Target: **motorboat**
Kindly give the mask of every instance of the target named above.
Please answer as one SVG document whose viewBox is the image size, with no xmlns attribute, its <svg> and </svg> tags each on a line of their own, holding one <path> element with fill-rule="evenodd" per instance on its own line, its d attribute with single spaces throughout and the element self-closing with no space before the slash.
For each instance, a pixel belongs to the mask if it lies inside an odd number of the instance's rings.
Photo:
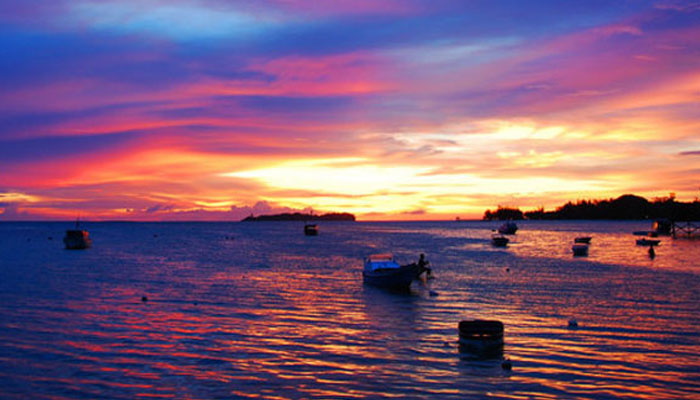
<svg viewBox="0 0 700 400">
<path fill-rule="evenodd" d="M 389 253 L 376 254 L 366 257 L 364 261 L 363 278 L 364 283 L 373 286 L 400 291 L 408 291 L 412 281 L 419 278 L 420 274 L 426 269 L 421 267 L 416 263 L 401 266 L 395 260 L 393 255 Z"/>
<path fill-rule="evenodd" d="M 315 224 L 306 224 L 304 227 L 304 234 L 307 236 L 314 236 L 318 235 L 318 226 Z"/>
<path fill-rule="evenodd" d="M 79 228 L 79 222 L 76 222 L 76 226 L 75 229 L 66 230 L 66 234 L 63 240 L 66 249 L 86 249 L 91 247 L 92 242 L 89 236 L 88 231 L 83 230 Z"/>
<path fill-rule="evenodd" d="M 660 240 L 651 239 L 641 238 L 643 239 L 638 239 L 636 240 L 636 244 L 642 246 L 655 246 L 660 244 Z"/>
<path fill-rule="evenodd" d="M 518 229 L 518 225 L 511 221 L 510 221 L 503 224 L 499 227 L 498 232 L 501 234 L 515 234 Z"/>
<path fill-rule="evenodd" d="M 572 247 L 573 255 L 576 256 L 586 256 L 588 255 L 589 245 L 584 243 L 575 243 Z"/>
<path fill-rule="evenodd" d="M 577 237 L 574 239 L 574 243 L 586 244 L 590 244 L 592 237 Z"/>
<path fill-rule="evenodd" d="M 491 244 L 495 247 L 506 247 L 509 242 L 509 238 L 506 237 L 502 235 L 498 234 L 499 235 L 493 235 L 491 240 Z"/>
</svg>

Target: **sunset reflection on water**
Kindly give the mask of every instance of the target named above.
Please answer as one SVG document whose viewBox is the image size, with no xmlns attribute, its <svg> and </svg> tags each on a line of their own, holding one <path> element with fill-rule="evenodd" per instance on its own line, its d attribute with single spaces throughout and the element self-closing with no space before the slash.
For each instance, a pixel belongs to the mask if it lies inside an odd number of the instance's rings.
<svg viewBox="0 0 700 400">
<path fill-rule="evenodd" d="M 0 398 L 73 398 L 369 398 L 373 397 L 440 398 L 484 397 L 674 398 L 700 396 L 700 338 L 699 269 L 683 260 L 699 256 L 699 243 L 664 240 L 654 261 L 629 255 L 643 251 L 634 245 L 633 223 L 525 223 L 505 251 L 489 246 L 490 226 L 487 222 L 464 223 L 326 223 L 318 237 L 304 237 L 298 224 L 91 224 L 94 247 L 86 252 L 66 252 L 49 241 L 26 242 L 26 237 L 60 236 L 61 224 L 2 224 L 3 250 L 25 248 L 23 253 L 3 259 L 0 301 L 3 365 L 0 369 Z M 424 283 L 415 282 L 410 294 L 391 293 L 361 285 L 362 256 L 378 251 L 394 251 L 401 262 L 413 261 L 421 251 L 427 254 L 437 278 Z M 501 359 L 460 352 L 457 342 L 457 322 L 472 318 L 500 319 L 506 327 L 503 354 L 514 362 L 512 372 L 501 369 Z M 593 235 L 590 257 L 573 259 L 569 249 L 574 235 Z M 578 329 L 566 327 L 570 317 L 579 320 Z"/>
</svg>

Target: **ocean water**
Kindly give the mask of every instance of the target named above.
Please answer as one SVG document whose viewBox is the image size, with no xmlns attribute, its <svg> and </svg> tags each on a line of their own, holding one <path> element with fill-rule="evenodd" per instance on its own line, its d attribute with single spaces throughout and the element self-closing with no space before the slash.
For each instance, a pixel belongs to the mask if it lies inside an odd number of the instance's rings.
<svg viewBox="0 0 700 400">
<path fill-rule="evenodd" d="M 649 229 L 649 222 L 525 222 L 506 249 L 491 248 L 489 239 L 496 222 L 321 223 L 319 237 L 304 237 L 301 222 L 239 223 L 84 223 L 93 240 L 93 247 L 83 251 L 64 250 L 61 238 L 71 223 L 0 223 L 0 399 L 222 399 L 397 398 L 408 399 L 521 398 L 611 399 L 700 398 L 700 240 L 673 240 L 664 236 L 653 261 L 644 247 L 636 246 L 631 231 Z M 425 252 L 436 279 L 414 283 L 410 294 L 391 293 L 361 284 L 362 258 L 370 253 L 393 251 L 401 263 L 414 261 Z M 457 341 L 457 322 L 475 318 L 497 319 L 505 324 L 505 344 L 502 354 L 487 356 L 460 351 Z M 589 257 L 575 259 L 570 251 L 574 236 L 593 236 Z M 501 368 L 503 357 L 512 360 L 512 371 Z M 577 319 L 578 328 L 567 327 L 571 318 Z"/>
</svg>

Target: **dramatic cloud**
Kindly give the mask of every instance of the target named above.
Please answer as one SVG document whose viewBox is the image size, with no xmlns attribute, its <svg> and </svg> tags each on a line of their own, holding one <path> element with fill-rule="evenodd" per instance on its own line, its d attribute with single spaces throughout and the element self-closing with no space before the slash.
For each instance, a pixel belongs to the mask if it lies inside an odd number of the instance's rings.
<svg viewBox="0 0 700 400">
<path fill-rule="evenodd" d="M 79 214 L 85 218 L 155 220 L 236 220 L 248 215 L 309 209 L 354 212 L 361 218 L 424 219 L 480 216 L 484 209 L 500 204 L 529 208 L 554 206 L 569 199 L 608 197 L 630 192 L 653 197 L 675 192 L 680 200 L 697 196 L 700 140 L 700 10 L 697 2 L 532 1 L 474 2 L 439 0 L 305 2 L 292 0 L 244 1 L 212 0 L 80 1 L 0 1 L 0 219 L 72 219 Z"/>
</svg>

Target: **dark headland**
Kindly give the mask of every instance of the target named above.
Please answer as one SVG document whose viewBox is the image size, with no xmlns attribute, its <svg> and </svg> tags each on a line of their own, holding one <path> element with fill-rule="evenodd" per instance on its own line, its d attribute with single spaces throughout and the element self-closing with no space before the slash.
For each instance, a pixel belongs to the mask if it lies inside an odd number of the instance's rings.
<svg viewBox="0 0 700 400">
<path fill-rule="evenodd" d="M 254 221 L 355 221 L 355 215 L 348 213 L 330 213 L 319 215 L 299 213 L 281 213 L 283 214 L 265 215 L 258 216 L 256 217 L 251 215 L 242 220 L 243 222 Z"/>
<path fill-rule="evenodd" d="M 615 199 L 599 200 L 580 200 L 576 202 L 569 202 L 557 208 L 553 211 L 546 211 L 542 208 L 532 211 L 524 212 L 517 208 L 499 207 L 496 211 L 488 210 L 483 215 L 483 220 L 520 220 L 524 219 L 537 220 L 559 220 L 564 219 L 568 220 L 589 219 L 598 220 L 602 219 L 613 220 L 637 220 L 662 218 L 671 220 L 696 221 L 700 220 L 700 202 L 697 198 L 694 202 L 678 202 L 673 194 L 667 197 L 657 198 L 650 201 L 642 197 L 628 194 Z"/>
</svg>

